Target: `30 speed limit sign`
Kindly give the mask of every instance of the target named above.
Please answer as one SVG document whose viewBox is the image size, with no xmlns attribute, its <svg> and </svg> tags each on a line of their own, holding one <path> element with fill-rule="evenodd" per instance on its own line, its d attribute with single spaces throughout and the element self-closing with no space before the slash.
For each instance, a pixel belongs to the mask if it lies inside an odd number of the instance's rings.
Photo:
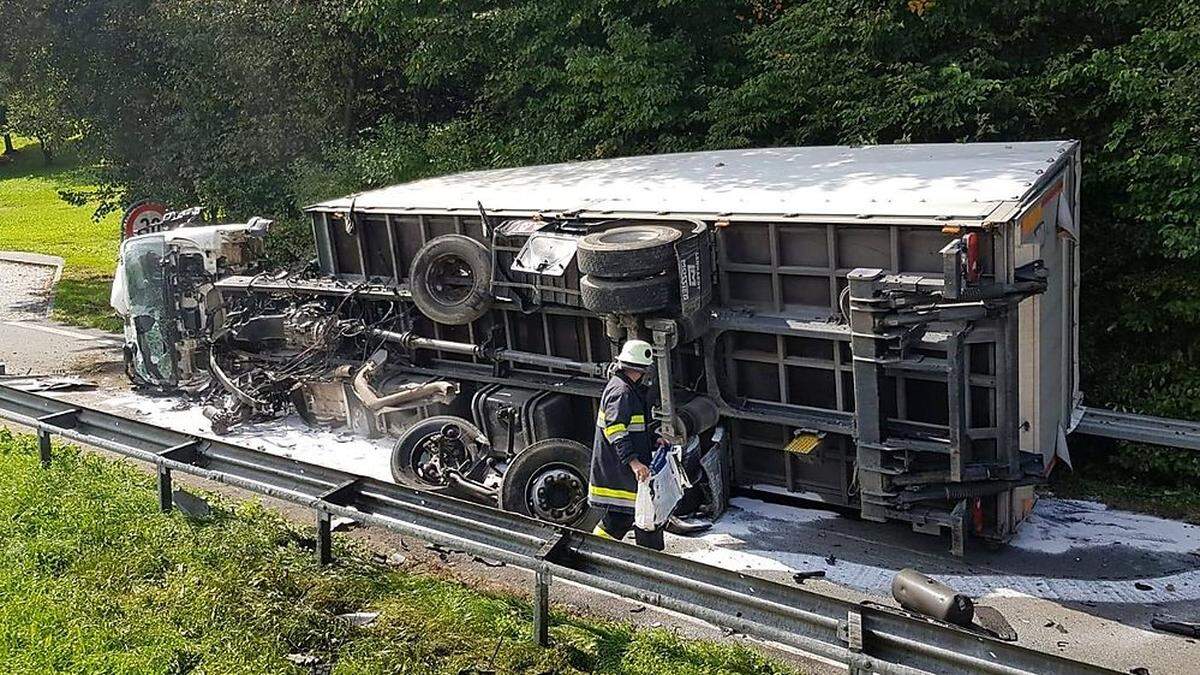
<svg viewBox="0 0 1200 675">
<path fill-rule="evenodd" d="M 122 230 L 123 238 L 126 238 L 154 231 L 156 226 L 161 223 L 168 210 L 165 204 L 152 200 L 142 200 L 135 203 L 126 210 L 122 219 Z"/>
</svg>

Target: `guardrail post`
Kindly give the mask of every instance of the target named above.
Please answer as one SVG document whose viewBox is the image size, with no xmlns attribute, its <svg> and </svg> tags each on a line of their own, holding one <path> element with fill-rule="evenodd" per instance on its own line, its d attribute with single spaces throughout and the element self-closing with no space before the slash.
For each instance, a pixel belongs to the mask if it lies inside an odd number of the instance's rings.
<svg viewBox="0 0 1200 675">
<path fill-rule="evenodd" d="M 344 506 L 352 502 L 359 485 L 359 480 L 355 478 L 339 484 L 326 491 L 319 496 L 316 504 L 317 524 L 317 550 L 320 564 L 324 566 L 333 563 L 332 551 L 331 526 L 331 515 L 327 508 L 330 504 Z"/>
<path fill-rule="evenodd" d="M 39 445 L 39 450 L 40 460 L 42 468 L 49 468 L 52 460 L 51 451 L 51 437 L 49 432 L 45 429 L 39 429 L 37 433 Z"/>
<path fill-rule="evenodd" d="M 316 546 L 320 565 L 325 566 L 331 564 L 333 560 L 331 548 L 331 520 L 329 512 L 319 506 L 316 511 L 317 519 L 317 541 Z"/>
<path fill-rule="evenodd" d="M 171 470 L 160 463 L 157 468 L 159 507 L 161 512 L 168 513 L 172 510 L 173 504 L 173 494 Z"/>
<path fill-rule="evenodd" d="M 79 409 L 72 408 L 37 417 L 36 420 L 39 424 L 37 431 L 41 464 L 43 468 L 48 468 L 51 463 L 51 448 L 50 431 L 46 425 L 53 423 L 57 426 L 64 428 L 75 428 L 78 420 Z"/>
<path fill-rule="evenodd" d="M 549 647 L 549 593 L 552 574 L 546 565 L 542 565 L 535 571 L 535 582 L 533 594 L 533 638 L 540 647 Z"/>
</svg>

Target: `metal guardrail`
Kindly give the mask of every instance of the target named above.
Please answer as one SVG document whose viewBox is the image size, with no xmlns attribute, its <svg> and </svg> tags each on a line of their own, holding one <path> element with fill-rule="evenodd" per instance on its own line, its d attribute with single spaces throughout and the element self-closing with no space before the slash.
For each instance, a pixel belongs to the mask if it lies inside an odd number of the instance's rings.
<svg viewBox="0 0 1200 675">
<path fill-rule="evenodd" d="M 534 635 L 541 644 L 548 644 L 549 586 L 556 577 L 682 613 L 754 637 L 847 665 L 850 671 L 906 674 L 964 672 L 1016 675 L 1022 673 L 1106 673 L 1115 671 L 1032 649 L 886 607 L 856 603 L 563 528 L 488 507 L 171 430 L 0 385 L 0 418 L 37 430 L 43 464 L 52 462 L 50 438 L 55 435 L 156 465 L 161 508 L 171 509 L 171 475 L 176 472 L 198 476 L 313 508 L 316 513 L 319 552 L 322 562 L 330 562 L 330 517 L 341 516 L 534 571 Z"/>
<path fill-rule="evenodd" d="M 1084 407 L 1082 418 L 1072 433 L 1104 437 L 1142 443 L 1194 450 L 1200 450 L 1200 423 L 1089 407 Z"/>
</svg>

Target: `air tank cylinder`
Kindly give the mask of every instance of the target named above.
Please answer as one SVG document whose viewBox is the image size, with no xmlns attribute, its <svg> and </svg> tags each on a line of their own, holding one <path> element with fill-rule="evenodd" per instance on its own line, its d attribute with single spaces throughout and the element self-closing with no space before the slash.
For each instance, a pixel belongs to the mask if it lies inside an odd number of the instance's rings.
<svg viewBox="0 0 1200 675">
<path fill-rule="evenodd" d="M 913 569 L 902 569 L 894 578 L 892 584 L 892 594 L 895 599 L 904 609 L 950 623 L 967 626 L 972 624 L 974 612 L 973 601 L 968 597 L 941 583 Z"/>
</svg>

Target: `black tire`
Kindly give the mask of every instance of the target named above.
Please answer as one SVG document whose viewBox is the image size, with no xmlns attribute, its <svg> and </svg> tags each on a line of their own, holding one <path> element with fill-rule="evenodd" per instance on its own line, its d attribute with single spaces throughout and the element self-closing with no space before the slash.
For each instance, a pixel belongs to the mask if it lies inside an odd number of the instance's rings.
<svg viewBox="0 0 1200 675">
<path fill-rule="evenodd" d="M 452 234 L 436 237 L 424 245 L 413 257 L 409 282 L 410 291 L 414 302 L 424 315 L 439 323 L 453 325 L 467 324 L 483 316 L 491 307 L 493 298 L 490 293 L 492 266 L 490 253 L 482 243 L 463 235 Z"/>
<path fill-rule="evenodd" d="M 501 507 L 506 510 L 558 524 L 583 529 L 593 528 L 599 517 L 587 504 L 587 491 L 591 457 L 591 451 L 579 442 L 562 438 L 553 438 L 534 443 L 518 453 L 509 464 L 501 485 Z"/>
<path fill-rule="evenodd" d="M 680 231 L 672 227 L 657 225 L 636 225 L 610 229 L 586 235 L 579 242 L 577 253 L 578 268 L 581 274 L 614 279 L 625 279 L 649 277 L 676 270 L 677 265 L 675 256 L 674 245 L 683 235 Z"/>
<path fill-rule="evenodd" d="M 394 479 L 397 483 L 424 490 L 438 492 L 448 490 L 451 486 L 445 481 L 434 481 L 424 474 L 420 467 L 424 454 L 428 449 L 425 445 L 434 435 L 439 434 L 447 424 L 453 424 L 463 431 L 464 455 L 471 456 L 476 440 L 484 435 L 472 424 L 463 418 L 447 415 L 428 417 L 412 425 L 402 433 L 393 449 L 391 459 L 391 471 Z"/>
<path fill-rule="evenodd" d="M 582 278 L 580 284 L 583 305 L 590 311 L 601 314 L 643 314 L 660 310 L 670 305 L 677 298 L 678 282 L 676 276 L 667 274 L 644 279 L 622 280 L 613 280 L 589 275 Z"/>
</svg>

